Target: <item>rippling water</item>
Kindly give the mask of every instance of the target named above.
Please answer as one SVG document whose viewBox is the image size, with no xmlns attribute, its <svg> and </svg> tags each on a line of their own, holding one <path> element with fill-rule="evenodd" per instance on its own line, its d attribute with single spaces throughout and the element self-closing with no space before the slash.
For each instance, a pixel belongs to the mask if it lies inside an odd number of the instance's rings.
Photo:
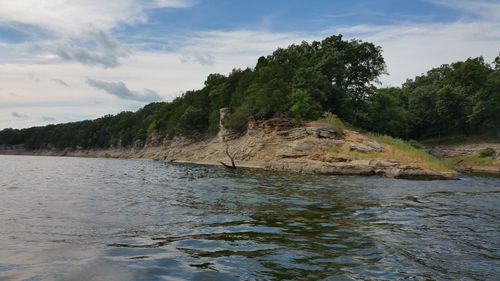
<svg viewBox="0 0 500 281">
<path fill-rule="evenodd" d="M 312 176 L 241 169 L 232 171 L 221 168 L 191 165 L 173 165 L 155 161 L 15 156 L 0 156 L 0 280 L 300 280 L 500 280 L 500 179 L 467 176 L 459 181 L 438 181 L 428 182 L 359 177 Z"/>
</svg>

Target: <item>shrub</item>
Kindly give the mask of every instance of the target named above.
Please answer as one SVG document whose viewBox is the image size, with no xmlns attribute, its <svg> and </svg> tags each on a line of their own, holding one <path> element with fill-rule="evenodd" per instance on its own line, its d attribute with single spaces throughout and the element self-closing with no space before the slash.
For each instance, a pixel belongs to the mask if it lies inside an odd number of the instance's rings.
<svg viewBox="0 0 500 281">
<path fill-rule="evenodd" d="M 408 143 L 409 144 L 413 147 L 417 149 L 422 149 L 425 147 L 417 141 L 415 140 L 409 140 Z"/>
<path fill-rule="evenodd" d="M 323 115 L 323 120 L 324 120 L 333 126 L 341 133 L 344 131 L 346 126 L 344 124 L 337 116 L 329 112 L 325 112 Z"/>
<path fill-rule="evenodd" d="M 496 150 L 493 148 L 489 147 L 481 150 L 480 149 L 479 156 L 484 158 L 485 157 L 492 157 L 496 154 Z"/>
<path fill-rule="evenodd" d="M 289 110 L 292 116 L 297 119 L 302 120 L 312 120 L 316 119 L 321 116 L 322 109 L 320 104 L 312 98 L 306 90 L 298 89 L 293 91 L 291 97 L 290 95 L 291 106 Z"/>
<path fill-rule="evenodd" d="M 237 108 L 236 109 L 233 113 L 227 114 L 224 118 L 223 122 L 225 127 L 236 132 L 240 133 L 245 131 L 250 117 L 251 116 L 249 111 L 246 107 L 242 106 Z"/>
<path fill-rule="evenodd" d="M 205 112 L 193 106 L 189 106 L 180 117 L 177 125 L 178 131 L 182 134 L 186 136 L 193 136 L 202 132 L 205 131 L 208 126 L 208 117 Z"/>
</svg>

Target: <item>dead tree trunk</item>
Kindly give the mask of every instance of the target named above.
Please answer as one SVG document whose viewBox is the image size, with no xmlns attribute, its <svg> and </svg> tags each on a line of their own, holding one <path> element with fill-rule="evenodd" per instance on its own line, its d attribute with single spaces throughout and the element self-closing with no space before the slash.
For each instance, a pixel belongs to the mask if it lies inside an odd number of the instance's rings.
<svg viewBox="0 0 500 281">
<path fill-rule="evenodd" d="M 228 144 L 229 143 L 225 142 L 225 152 L 228 157 L 231 161 L 231 165 L 229 165 L 221 161 L 218 161 L 225 167 L 231 169 L 236 169 L 236 168 L 235 164 L 234 159 L 230 154 L 228 150 Z"/>
</svg>

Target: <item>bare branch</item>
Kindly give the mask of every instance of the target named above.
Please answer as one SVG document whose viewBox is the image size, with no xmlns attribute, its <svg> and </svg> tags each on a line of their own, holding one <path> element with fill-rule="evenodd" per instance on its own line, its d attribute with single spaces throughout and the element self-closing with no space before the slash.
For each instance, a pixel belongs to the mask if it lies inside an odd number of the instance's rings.
<svg viewBox="0 0 500 281">
<path fill-rule="evenodd" d="M 228 144 L 229 143 L 225 142 L 226 147 L 225 148 L 225 152 L 228 157 L 231 161 L 231 165 L 229 165 L 221 161 L 218 161 L 225 167 L 231 169 L 236 169 L 236 165 L 235 164 L 234 159 L 230 154 L 228 149 Z"/>
</svg>

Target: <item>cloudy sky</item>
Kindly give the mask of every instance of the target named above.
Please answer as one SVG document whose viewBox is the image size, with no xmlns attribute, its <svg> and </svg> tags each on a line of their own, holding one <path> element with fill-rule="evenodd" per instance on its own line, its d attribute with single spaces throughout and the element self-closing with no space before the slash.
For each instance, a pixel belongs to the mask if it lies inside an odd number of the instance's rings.
<svg viewBox="0 0 500 281">
<path fill-rule="evenodd" d="M 234 68 L 253 67 L 259 56 L 270 54 L 274 49 L 303 41 L 319 40 L 330 35 L 341 33 L 347 38 L 355 38 L 376 43 L 383 48 L 389 74 L 381 78 L 383 85 L 397 85 L 433 67 L 470 57 L 483 56 L 489 62 L 500 52 L 500 0 L 220 0 L 16 0 L 0 0 L 0 129 L 9 127 L 20 128 L 93 118 L 126 110 L 135 110 L 152 101 L 169 101 L 187 90 L 200 88 L 209 73 L 228 73 Z"/>
</svg>

